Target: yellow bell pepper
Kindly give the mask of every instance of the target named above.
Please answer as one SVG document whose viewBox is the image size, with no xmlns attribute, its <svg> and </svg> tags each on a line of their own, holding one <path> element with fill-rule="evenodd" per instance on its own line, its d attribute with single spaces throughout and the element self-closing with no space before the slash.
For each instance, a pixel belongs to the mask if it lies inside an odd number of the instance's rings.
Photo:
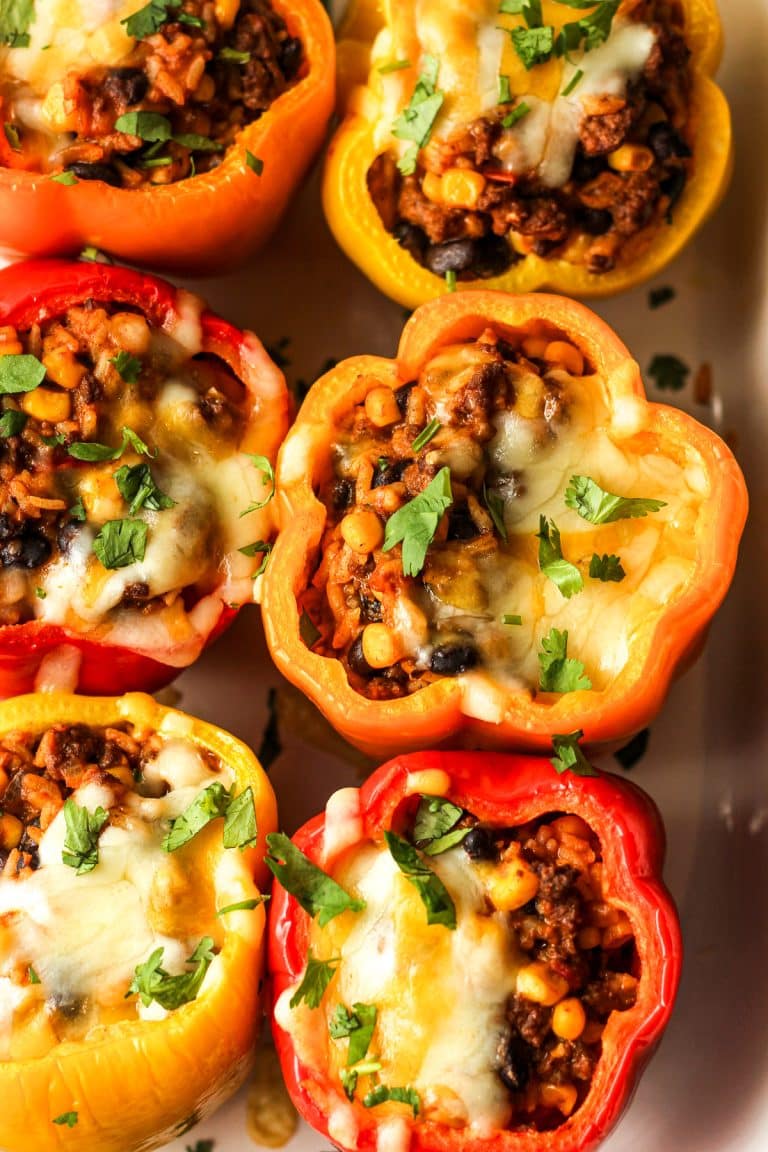
<svg viewBox="0 0 768 1152">
<path fill-rule="evenodd" d="M 160 705 L 144 693 L 99 699 L 55 694 L 17 697 L 0 705 L 0 741 L 12 733 L 41 733 L 57 723 L 107 727 L 127 722 L 168 739 L 182 739 L 214 754 L 231 772 L 237 793 L 252 788 L 258 833 L 255 846 L 224 850 L 220 821 L 212 822 L 178 851 L 180 871 L 186 886 L 181 898 L 170 893 L 160 934 L 188 936 L 190 914 L 199 923 L 209 923 L 217 941 L 216 968 L 211 967 L 196 997 L 155 1019 L 117 1010 L 115 1021 L 105 1017 L 81 1039 L 60 1041 L 42 1055 L 0 1060 L 0 1147 L 6 1152 L 63 1152 L 144 1152 L 165 1144 L 211 1113 L 239 1086 L 250 1068 L 259 1022 L 265 914 L 257 886 L 268 877 L 263 864 L 266 835 L 276 828 L 276 806 L 272 789 L 255 756 L 245 745 L 221 729 Z M 3 963 L 3 919 L 0 915 L 0 971 Z M 228 906 L 245 902 L 250 906 L 227 912 Z M 29 883 L 21 875 L 14 884 Z"/>
<path fill-rule="evenodd" d="M 323 202 L 328 223 L 342 249 L 384 293 L 411 309 L 446 292 L 446 282 L 415 261 L 385 228 L 367 189 L 366 176 L 374 160 L 386 147 L 375 145 L 375 125 L 381 114 L 381 58 L 371 66 L 371 49 L 377 37 L 387 26 L 387 0 L 353 0 L 348 18 L 342 26 L 337 56 L 341 123 L 329 147 L 323 178 Z M 517 293 L 546 289 L 577 297 L 610 296 L 631 288 L 660 272 L 683 248 L 723 196 L 732 171 L 732 144 L 730 114 L 724 95 L 712 79 L 722 54 L 722 29 L 715 0 L 683 0 L 692 79 L 690 96 L 694 165 L 684 191 L 675 205 L 673 223 L 660 226 L 647 245 L 639 247 L 633 258 L 600 275 L 564 259 L 530 255 L 495 278 L 462 281 L 462 288 L 500 289 Z M 545 15 L 555 26 L 574 18 L 573 9 L 550 4 Z"/>
</svg>

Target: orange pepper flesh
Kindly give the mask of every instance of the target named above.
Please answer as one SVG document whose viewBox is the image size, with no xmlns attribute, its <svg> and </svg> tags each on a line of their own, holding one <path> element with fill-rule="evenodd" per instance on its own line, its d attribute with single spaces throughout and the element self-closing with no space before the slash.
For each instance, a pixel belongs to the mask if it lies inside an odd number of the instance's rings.
<svg viewBox="0 0 768 1152">
<path fill-rule="evenodd" d="M 692 451 L 706 472 L 709 491 L 699 514 L 697 533 L 699 538 L 694 572 L 683 594 L 656 618 L 635 633 L 624 667 L 605 690 L 533 695 L 527 690 L 504 690 L 504 713 L 500 724 L 467 716 L 462 710 L 462 686 L 457 680 L 446 676 L 401 699 L 373 701 L 352 689 L 341 662 L 309 650 L 301 639 L 299 601 L 312 579 L 327 513 L 313 491 L 327 471 L 335 421 L 365 394 L 365 378 L 396 386 L 414 379 L 439 348 L 477 337 L 490 323 L 503 332 L 539 319 L 557 327 L 584 355 L 604 382 L 612 407 L 632 399 L 646 403 L 639 368 L 615 334 L 587 308 L 562 298 L 540 295 L 518 297 L 485 291 L 453 294 L 423 305 L 405 325 L 396 362 L 363 355 L 343 362 L 313 385 L 278 459 L 277 484 L 281 530 L 264 579 L 262 610 L 270 651 L 281 672 L 307 695 L 346 739 L 370 755 L 444 745 L 543 750 L 550 748 L 552 735 L 582 729 L 588 744 L 622 741 L 647 725 L 660 709 L 672 678 L 696 656 L 707 627 L 727 590 L 735 567 L 738 543 L 746 516 L 747 495 L 743 477 L 729 449 L 715 434 L 678 409 L 650 403 L 647 427 L 671 455 Z"/>
<path fill-rule="evenodd" d="M 712 79 L 722 53 L 722 31 L 715 0 L 682 0 L 686 18 L 686 39 L 691 51 L 693 85 L 690 99 L 694 132 L 694 171 L 675 207 L 673 223 L 658 230 L 645 250 L 630 262 L 598 275 L 560 258 L 542 258 L 531 254 L 496 278 L 462 282 L 462 288 L 473 290 L 500 289 L 516 293 L 547 289 L 578 297 L 610 296 L 629 289 L 659 273 L 685 246 L 725 193 L 732 169 L 731 117 L 724 95 Z M 415 261 L 386 229 L 368 192 L 366 175 L 381 148 L 374 146 L 374 122 L 366 116 L 372 96 L 366 85 L 372 40 L 385 23 L 379 0 L 356 0 L 342 29 L 338 50 L 342 123 L 330 143 L 323 179 L 323 203 L 328 223 L 339 245 L 381 291 L 410 309 L 447 292 L 445 281 Z"/>
<path fill-rule="evenodd" d="M 169 185 L 134 189 L 115 188 L 100 181 L 81 181 L 68 187 L 47 176 L 10 167 L 0 167 L 0 246 L 29 255 L 43 256 L 76 254 L 85 246 L 94 246 L 128 262 L 187 274 L 213 274 L 240 264 L 270 236 L 323 139 L 334 98 L 334 40 L 330 22 L 319 0 L 272 0 L 276 12 L 284 18 L 291 33 L 301 40 L 308 65 L 307 74 L 273 103 L 266 113 L 243 130 L 216 169 Z M 247 152 L 263 162 L 261 175 L 250 169 Z"/>
<path fill-rule="evenodd" d="M 231 913 L 223 919 L 222 978 L 162 1020 L 131 1020 L 105 1026 L 95 1038 L 61 1044 L 39 1059 L 0 1062 L 0 1146 L 8 1152 L 59 1152 L 63 1149 L 86 1149 L 90 1152 L 132 1152 L 162 1145 L 205 1117 L 234 1092 L 247 1074 L 260 1021 L 260 987 L 264 956 L 265 910 L 260 903 L 254 910 Z M 119 698 L 94 698 L 51 694 L 19 697 L 0 705 L 0 736 L 19 730 L 37 732 L 55 723 L 107 726 L 126 721 L 188 740 L 214 753 L 232 770 L 238 790 L 252 787 L 258 827 L 258 843 L 241 857 L 252 879 L 249 892 L 214 871 L 224 855 L 223 847 L 203 849 L 203 863 L 211 873 L 219 907 L 247 898 L 256 898 L 268 875 L 263 863 L 266 835 L 276 828 L 276 805 L 272 788 L 252 752 L 238 740 L 219 728 L 157 704 L 151 697 L 136 693 Z M 52 1121 L 70 1111 L 78 1114 L 73 1128 Z"/>
</svg>

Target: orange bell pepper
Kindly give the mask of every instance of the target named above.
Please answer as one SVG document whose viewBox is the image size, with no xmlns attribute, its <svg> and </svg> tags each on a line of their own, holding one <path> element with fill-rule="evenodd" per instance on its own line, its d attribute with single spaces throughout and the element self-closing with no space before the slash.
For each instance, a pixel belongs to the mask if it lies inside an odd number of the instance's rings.
<svg viewBox="0 0 768 1152">
<path fill-rule="evenodd" d="M 75 255 L 85 246 L 94 246 L 130 263 L 194 275 L 211 274 L 243 263 L 270 236 L 324 137 L 334 98 L 334 39 L 330 22 L 319 0 L 274 0 L 274 9 L 285 20 L 291 34 L 301 39 L 306 59 L 305 74 L 270 106 L 264 115 L 246 127 L 215 169 L 171 184 L 134 189 L 116 188 L 99 181 L 83 181 L 67 186 L 40 174 L 20 169 L 3 133 L 0 137 L 0 246 L 25 255 Z M 263 170 L 257 174 L 248 164 L 248 152 L 262 162 Z"/>
<path fill-rule="evenodd" d="M 280 670 L 310 698 L 342 735 L 371 756 L 444 745 L 540 750 L 549 748 L 552 736 L 581 729 L 588 744 L 624 740 L 647 725 L 660 708 L 673 677 L 692 660 L 732 578 L 747 507 L 746 487 L 735 459 L 717 435 L 680 410 L 646 401 L 639 368 L 617 336 L 589 309 L 563 298 L 536 294 L 524 297 L 488 292 L 460 292 L 423 305 L 406 324 L 395 361 L 363 355 L 342 362 L 314 384 L 278 457 L 277 484 L 281 531 L 266 573 L 262 609 L 269 649 Z M 562 339 L 576 346 L 597 374 L 570 382 L 589 391 L 584 403 L 593 403 L 602 388 L 611 417 L 597 428 L 615 448 L 689 465 L 701 475 L 701 504 L 689 531 L 695 538 L 690 576 L 633 620 L 624 662 L 600 689 L 554 692 L 504 686 L 489 676 L 494 716 L 478 705 L 469 678 L 444 675 L 398 699 L 371 700 L 351 687 L 341 660 L 310 650 L 301 638 L 302 599 L 312 581 L 329 512 L 315 494 L 331 473 L 334 426 L 375 387 L 395 389 L 415 379 L 434 355 L 447 346 L 476 338 L 489 326 L 512 342 L 525 326 L 543 322 L 555 327 Z M 534 593 L 531 641 L 543 640 Z M 516 554 L 527 546 L 519 534 Z"/>
<path fill-rule="evenodd" d="M 195 908 L 219 928 L 218 975 L 209 974 L 195 998 L 153 1019 L 129 1018 L 103 1022 L 80 1039 L 59 1043 L 43 1055 L 0 1060 L 0 1146 L 8 1152 L 59 1152 L 63 1149 L 86 1149 L 90 1152 L 134 1152 L 161 1146 L 206 1117 L 237 1089 L 249 1069 L 260 1020 L 260 993 L 264 956 L 265 915 L 258 888 L 268 877 L 264 866 L 265 836 L 276 828 L 276 807 L 272 788 L 252 752 L 238 740 L 217 727 L 157 704 L 151 697 L 136 693 L 119 698 L 92 698 L 55 694 L 20 697 L 0 705 L 0 739 L 14 733 L 41 733 L 55 724 L 107 726 L 128 722 L 169 739 L 181 738 L 216 755 L 231 772 L 237 791 L 252 788 L 257 825 L 257 842 L 241 851 L 223 848 L 220 820 L 209 825 L 182 849 L 184 875 L 195 878 Z M 181 920 L 189 913 L 188 900 L 169 895 L 165 911 L 179 926 L 179 935 L 186 935 Z M 216 911 L 245 902 L 247 906 L 216 917 Z M 24 886 L 23 875 L 12 886 Z"/>
<path fill-rule="evenodd" d="M 328 223 L 342 249 L 382 291 L 409 309 L 446 292 L 445 281 L 417 262 L 385 228 L 367 189 L 366 176 L 376 156 L 386 149 L 374 141 L 375 122 L 382 115 L 380 59 L 371 67 L 371 48 L 378 33 L 386 26 L 387 5 L 378 0 L 354 0 L 338 44 L 339 78 L 342 122 L 330 145 L 324 174 L 323 201 Z M 660 227 L 649 242 L 623 264 L 601 274 L 590 273 L 585 266 L 558 258 L 544 258 L 531 254 L 498 277 L 463 282 L 462 287 L 522 292 L 547 289 L 579 297 L 610 296 L 629 289 L 660 272 L 684 247 L 719 202 L 726 189 L 732 169 L 731 117 L 724 95 L 712 79 L 722 53 L 722 30 L 715 0 L 682 0 L 686 21 L 686 40 L 691 52 L 692 87 L 690 101 L 693 130 L 694 170 L 675 206 L 673 223 Z M 569 8 L 551 3 L 544 19 L 558 26 L 577 17 Z M 398 74 L 415 79 L 414 68 Z"/>
</svg>

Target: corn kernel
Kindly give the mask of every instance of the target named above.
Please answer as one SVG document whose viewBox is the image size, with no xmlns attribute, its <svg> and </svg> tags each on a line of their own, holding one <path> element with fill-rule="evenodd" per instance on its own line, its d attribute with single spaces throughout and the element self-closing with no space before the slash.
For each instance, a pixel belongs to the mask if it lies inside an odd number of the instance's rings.
<svg viewBox="0 0 768 1152">
<path fill-rule="evenodd" d="M 362 635 L 362 648 L 364 658 L 371 668 L 386 668 L 396 663 L 402 656 L 402 648 L 398 637 L 388 626 L 382 623 L 373 623 L 366 626 Z"/>
<path fill-rule="evenodd" d="M 587 1023 L 581 1037 L 584 1044 L 593 1044 L 599 1041 L 602 1037 L 605 1025 L 598 1020 L 590 1020 Z"/>
<path fill-rule="evenodd" d="M 603 932 L 602 944 L 604 949 L 613 949 L 621 947 L 632 939 L 633 935 L 631 924 L 627 916 L 623 912 L 618 915 L 617 923 L 610 925 Z"/>
<path fill-rule="evenodd" d="M 385 427 L 398 422 L 401 418 L 400 410 L 392 390 L 385 386 L 372 388 L 365 396 L 365 410 L 367 418 L 377 427 Z"/>
<path fill-rule="evenodd" d="M 9 813 L 4 813 L 0 818 L 0 848 L 7 852 L 17 847 L 20 843 L 23 832 L 23 826 L 20 820 L 15 816 Z"/>
<path fill-rule="evenodd" d="M 442 198 L 444 203 L 456 207 L 471 209 L 475 208 L 480 197 L 485 188 L 486 181 L 482 174 L 471 169 L 465 168 L 452 168 L 447 170 L 442 177 Z"/>
<path fill-rule="evenodd" d="M 240 5 L 240 0 L 215 0 L 214 7 L 217 23 L 225 29 L 231 28 L 235 21 Z"/>
<path fill-rule="evenodd" d="M 126 351 L 137 356 L 142 356 L 149 351 L 151 336 L 150 328 L 144 317 L 134 313 L 126 312 L 118 312 L 111 317 L 109 322 L 111 335 L 120 350 Z"/>
<path fill-rule="evenodd" d="M 23 395 L 20 399 L 20 406 L 31 418 L 43 421 L 47 421 L 54 424 L 69 419 L 71 412 L 71 398 L 68 392 L 55 390 L 40 387 Z"/>
<path fill-rule="evenodd" d="M 654 156 L 651 150 L 644 146 L 632 144 L 624 144 L 608 155 L 608 165 L 616 171 L 625 172 L 641 172 L 649 170 L 654 162 Z"/>
<path fill-rule="evenodd" d="M 556 1109 L 566 1116 L 570 1115 L 577 1103 L 578 1095 L 576 1087 L 571 1084 L 542 1084 L 539 1088 L 539 1099 L 543 1107 Z"/>
<path fill-rule="evenodd" d="M 534 359 L 544 359 L 546 350 L 550 342 L 544 338 L 531 336 L 526 338 L 522 344 L 522 349 L 527 358 Z"/>
<path fill-rule="evenodd" d="M 422 183 L 422 191 L 426 198 L 437 204 L 442 203 L 442 177 L 431 172 L 427 172 L 424 177 Z"/>
<path fill-rule="evenodd" d="M 558 974 L 554 972 L 544 963 L 540 961 L 536 961 L 518 970 L 516 984 L 517 994 L 533 1002 L 548 1006 L 552 1006 L 565 997 L 569 990 L 569 986 L 566 980 Z"/>
<path fill-rule="evenodd" d="M 376 513 L 370 510 L 357 510 L 345 516 L 340 525 L 341 535 L 347 545 L 355 552 L 361 554 L 368 554 L 380 546 L 384 538 L 384 527 Z"/>
<path fill-rule="evenodd" d="M 41 107 L 41 115 L 51 129 L 56 132 L 77 131 L 77 112 L 76 107 L 72 101 L 65 98 L 62 83 L 54 83 L 48 90 Z"/>
<path fill-rule="evenodd" d="M 88 50 L 93 60 L 100 64 L 107 65 L 112 65 L 130 53 L 135 43 L 134 38 L 128 35 L 124 26 L 116 20 L 107 23 L 96 29 L 88 38 Z"/>
<path fill-rule="evenodd" d="M 483 877 L 489 898 L 499 911 L 510 912 L 521 908 L 537 895 L 539 888 L 539 880 L 535 873 L 521 857 L 517 856 L 504 861 L 490 869 Z"/>
<path fill-rule="evenodd" d="M 76 360 L 70 351 L 65 349 L 55 349 L 43 355 L 42 362 L 46 369 L 47 374 L 53 382 L 64 388 L 73 389 L 77 387 L 86 373 L 86 368 Z"/>
<path fill-rule="evenodd" d="M 571 997 L 564 1000 L 555 1006 L 552 1017 L 552 1031 L 562 1039 L 572 1041 L 578 1039 L 586 1025 L 586 1013 L 579 999 Z"/>
<path fill-rule="evenodd" d="M 548 363 L 552 363 L 562 367 L 573 376 L 581 376 L 584 371 L 584 358 L 581 352 L 573 345 L 565 341 L 552 341 L 547 346 L 543 357 Z"/>
<path fill-rule="evenodd" d="M 578 934 L 577 939 L 578 947 L 583 950 L 590 950 L 599 947 L 602 940 L 602 936 L 600 930 L 596 927 L 589 926 L 581 929 Z"/>
<path fill-rule="evenodd" d="M 589 826 L 585 821 L 575 814 L 568 814 L 553 821 L 551 825 L 557 836 L 564 834 L 580 838 L 584 840 L 589 840 L 591 833 Z"/>
</svg>

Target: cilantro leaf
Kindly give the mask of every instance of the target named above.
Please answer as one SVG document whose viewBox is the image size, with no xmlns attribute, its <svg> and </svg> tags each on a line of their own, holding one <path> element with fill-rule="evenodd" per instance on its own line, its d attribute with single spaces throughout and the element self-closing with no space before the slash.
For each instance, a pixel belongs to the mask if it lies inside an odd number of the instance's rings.
<svg viewBox="0 0 768 1152">
<path fill-rule="evenodd" d="M 124 464 L 115 472 L 114 479 L 120 493 L 129 506 L 129 512 L 132 516 L 142 508 L 153 511 L 165 510 L 175 506 L 176 502 L 160 490 L 153 478 L 149 467 L 145 462 L 130 466 Z"/>
<path fill-rule="evenodd" d="M 453 900 L 439 877 L 422 861 L 414 847 L 405 840 L 390 831 L 386 831 L 385 838 L 388 848 L 400 871 L 417 890 L 427 912 L 427 923 L 442 925 L 450 929 L 456 929 L 456 913 Z"/>
<path fill-rule="evenodd" d="M 436 89 L 439 64 L 437 57 L 425 55 L 421 72 L 408 105 L 395 120 L 391 133 L 398 139 L 413 142 L 398 163 L 398 167 L 404 175 L 412 174 L 415 170 L 418 152 L 428 142 L 436 119 L 444 101 L 444 94 Z"/>
<path fill-rule="evenodd" d="M 619 557 L 615 555 L 602 554 L 602 558 L 599 554 L 594 553 L 590 561 L 589 572 L 589 577 L 605 582 L 620 582 L 625 578 L 626 574 Z"/>
<path fill-rule="evenodd" d="M 327 961 L 316 960 L 312 953 L 312 949 L 308 949 L 307 956 L 307 965 L 301 982 L 289 1002 L 289 1007 L 294 1008 L 302 1001 L 306 1002 L 308 1008 L 313 1009 L 319 1007 L 325 993 L 335 974 L 339 959 L 333 958 Z"/>
<path fill-rule="evenodd" d="M 133 994 L 139 995 L 145 1007 L 150 1005 L 153 1000 L 166 1010 L 171 1011 L 196 998 L 214 956 L 214 939 L 204 936 L 186 963 L 194 966 L 190 971 L 176 975 L 171 975 L 161 967 L 164 947 L 157 948 L 145 962 L 136 967 L 133 980 L 126 994 L 126 998 Z"/>
<path fill-rule="evenodd" d="M 142 39 L 150 36 L 157 32 L 163 24 L 172 18 L 169 9 L 175 9 L 181 6 L 181 0 L 150 0 L 150 3 L 125 19 L 121 20 L 121 24 L 125 25 L 127 34 L 136 39 Z"/>
<path fill-rule="evenodd" d="M 262 559 L 259 566 L 253 574 L 254 579 L 263 573 L 266 569 L 273 544 L 260 540 L 238 549 L 242 554 L 249 557 L 253 557 L 258 554 L 262 554 Z"/>
<path fill-rule="evenodd" d="M 53 182 L 55 182 L 65 186 L 73 186 L 79 183 L 79 182 L 75 174 L 69 170 L 68 170 L 50 175 L 49 179 Z"/>
<path fill-rule="evenodd" d="M 551 57 L 554 47 L 554 29 L 550 25 L 541 27 L 515 28 L 510 33 L 514 49 L 527 71 L 531 70 L 536 64 L 544 62 Z"/>
<path fill-rule="evenodd" d="M 34 0 L 5 0 L 0 7 L 0 44 L 6 44 L 13 48 L 20 47 L 27 47 L 30 42 L 28 30 L 34 19 Z"/>
<path fill-rule="evenodd" d="M 377 1018 L 377 1008 L 374 1004 L 354 1003 L 351 1014 L 342 1003 L 338 1005 L 329 1025 L 330 1036 L 335 1039 L 350 1038 L 346 1066 L 356 1065 L 366 1056 L 371 1042 Z"/>
<path fill-rule="evenodd" d="M 112 570 L 129 566 L 144 559 L 148 531 L 147 524 L 139 519 L 127 518 L 107 521 L 103 526 L 93 541 L 93 551 L 105 569 Z"/>
<path fill-rule="evenodd" d="M 257 827 L 255 806 L 252 788 L 248 786 L 238 795 L 232 798 L 226 811 L 223 835 L 223 844 L 225 849 L 231 849 L 236 848 L 240 850 L 254 846 L 257 840 Z"/>
<path fill-rule="evenodd" d="M 276 878 L 310 916 L 317 919 L 319 926 L 323 927 L 336 917 L 346 911 L 362 911 L 365 907 L 365 901 L 351 897 L 340 885 L 317 866 L 284 834 L 272 833 L 267 836 L 268 853 L 265 862 Z"/>
<path fill-rule="evenodd" d="M 6 409 L 0 418 L 0 438 L 7 438 L 18 435 L 22 432 L 28 420 L 28 416 L 25 412 L 14 409 Z"/>
<path fill-rule="evenodd" d="M 173 141 L 192 151 L 207 152 L 213 153 L 223 151 L 226 146 L 223 142 L 214 140 L 202 135 L 193 133 L 186 133 L 173 135 Z"/>
<path fill-rule="evenodd" d="M 661 390 L 679 391 L 683 389 L 690 374 L 690 368 L 680 359 L 673 355 L 659 354 L 654 356 L 648 368 L 648 373 L 653 379 L 657 388 Z"/>
<path fill-rule="evenodd" d="M 173 820 L 169 830 L 162 842 L 162 850 L 170 854 L 187 843 L 212 820 L 218 817 L 225 816 L 231 801 L 231 793 L 218 781 L 214 781 L 199 793 L 183 812 Z"/>
<path fill-rule="evenodd" d="M 76 875 L 82 875 L 92 871 L 98 863 L 99 858 L 98 843 L 99 836 L 109 817 L 108 812 L 98 806 L 93 814 L 70 798 L 64 802 L 63 811 L 66 829 L 61 861 L 66 865 L 76 869 Z"/>
<path fill-rule="evenodd" d="M 560 533 L 553 521 L 548 521 L 547 516 L 541 515 L 538 535 L 539 543 L 539 566 L 542 573 L 556 585 L 564 598 L 568 599 L 583 590 L 583 577 L 576 566 L 564 559 L 561 548 Z"/>
<path fill-rule="evenodd" d="M 248 899 L 227 905 L 217 910 L 216 915 L 219 918 L 231 912 L 242 910 L 253 910 L 270 899 L 269 895 L 264 894 L 254 898 Z"/>
<path fill-rule="evenodd" d="M 463 809 L 442 797 L 421 795 L 413 830 L 413 839 L 424 853 L 431 856 L 441 854 L 462 841 L 469 832 L 470 828 L 454 828 L 463 815 Z"/>
<path fill-rule="evenodd" d="M 505 506 L 505 502 L 503 498 L 496 490 L 486 488 L 485 483 L 483 486 L 483 498 L 494 525 L 497 531 L 504 542 L 508 542 L 508 535 L 504 516 Z"/>
<path fill-rule="evenodd" d="M 428 444 L 435 436 L 442 426 L 441 422 L 437 418 L 433 418 L 417 436 L 413 441 L 411 446 L 414 452 L 418 452 Z"/>
<path fill-rule="evenodd" d="M 366 1108 L 374 1107 L 388 1101 L 393 1101 L 406 1104 L 412 1108 L 414 1116 L 418 1116 L 420 1109 L 420 1096 L 415 1089 L 408 1087 L 395 1087 L 379 1084 L 366 1094 L 362 1102 Z"/>
<path fill-rule="evenodd" d="M 117 355 L 111 358 L 109 362 L 113 365 L 123 381 L 130 384 L 136 383 L 138 380 L 143 367 L 141 360 L 123 349 Z"/>
<path fill-rule="evenodd" d="M 245 152 L 246 163 L 249 169 L 253 171 L 258 176 L 262 175 L 264 168 L 264 160 L 253 154 L 250 150 L 246 149 Z"/>
<path fill-rule="evenodd" d="M 623 519 L 642 518 L 666 506 L 666 502 L 657 499 L 624 497 L 608 492 L 589 477 L 582 475 L 573 475 L 565 494 L 565 502 L 568 507 L 574 510 L 584 519 L 593 524 L 598 525 L 614 522 Z"/>
<path fill-rule="evenodd" d="M 0 356 L 0 394 L 14 394 L 30 392 L 38 387 L 46 377 L 46 370 L 44 366 L 34 355 L 23 354 L 11 354 Z"/>
<path fill-rule="evenodd" d="M 595 777 L 599 775 L 587 759 L 579 745 L 579 741 L 583 736 L 583 730 L 578 730 L 566 735 L 552 735 L 552 741 L 556 756 L 550 760 L 559 775 L 569 770 L 577 775 L 588 777 Z"/>
<path fill-rule="evenodd" d="M 77 1125 L 79 1117 L 77 1111 L 67 1111 L 52 1119 L 52 1123 L 58 1125 L 73 1128 Z"/>
<path fill-rule="evenodd" d="M 69 515 L 72 520 L 80 522 L 85 522 L 87 517 L 84 505 L 81 497 L 78 497 L 74 502 L 69 509 Z"/>
<path fill-rule="evenodd" d="M 568 630 L 559 631 L 553 627 L 547 637 L 542 637 L 541 650 L 538 655 L 540 666 L 540 687 L 542 691 L 561 693 L 580 690 L 589 690 L 593 687 L 590 678 L 586 676 L 584 664 L 577 659 L 567 658 Z"/>
<path fill-rule="evenodd" d="M 251 454 L 247 454 L 253 463 L 255 468 L 260 471 L 265 478 L 270 487 L 269 493 L 263 500 L 254 502 L 239 514 L 241 518 L 254 511 L 262 509 L 273 499 L 275 492 L 275 480 L 274 471 L 271 463 L 266 456 Z"/>
<path fill-rule="evenodd" d="M 87 462 L 99 462 L 119 459 L 125 452 L 129 445 L 140 455 L 152 456 L 157 454 L 151 451 L 146 443 L 131 428 L 123 426 L 121 443 L 116 449 L 94 441 L 80 441 L 69 445 L 67 450 L 69 455 L 76 459 Z"/>
<path fill-rule="evenodd" d="M 622 0 L 602 0 L 594 12 L 580 19 L 578 23 L 584 39 L 584 51 L 590 51 L 602 45 L 608 38 L 610 34 L 613 20 Z"/>
<path fill-rule="evenodd" d="M 169 119 L 161 114 L 145 111 L 126 112 L 115 120 L 115 131 L 137 137 L 146 142 L 163 142 L 172 138 L 172 128 Z"/>
<path fill-rule="evenodd" d="M 423 568 L 427 551 L 436 533 L 441 516 L 453 502 L 449 467 L 443 467 L 421 493 L 394 513 L 386 523 L 383 551 L 389 551 L 397 544 L 402 542 L 402 569 L 405 576 L 417 576 Z"/>
</svg>

